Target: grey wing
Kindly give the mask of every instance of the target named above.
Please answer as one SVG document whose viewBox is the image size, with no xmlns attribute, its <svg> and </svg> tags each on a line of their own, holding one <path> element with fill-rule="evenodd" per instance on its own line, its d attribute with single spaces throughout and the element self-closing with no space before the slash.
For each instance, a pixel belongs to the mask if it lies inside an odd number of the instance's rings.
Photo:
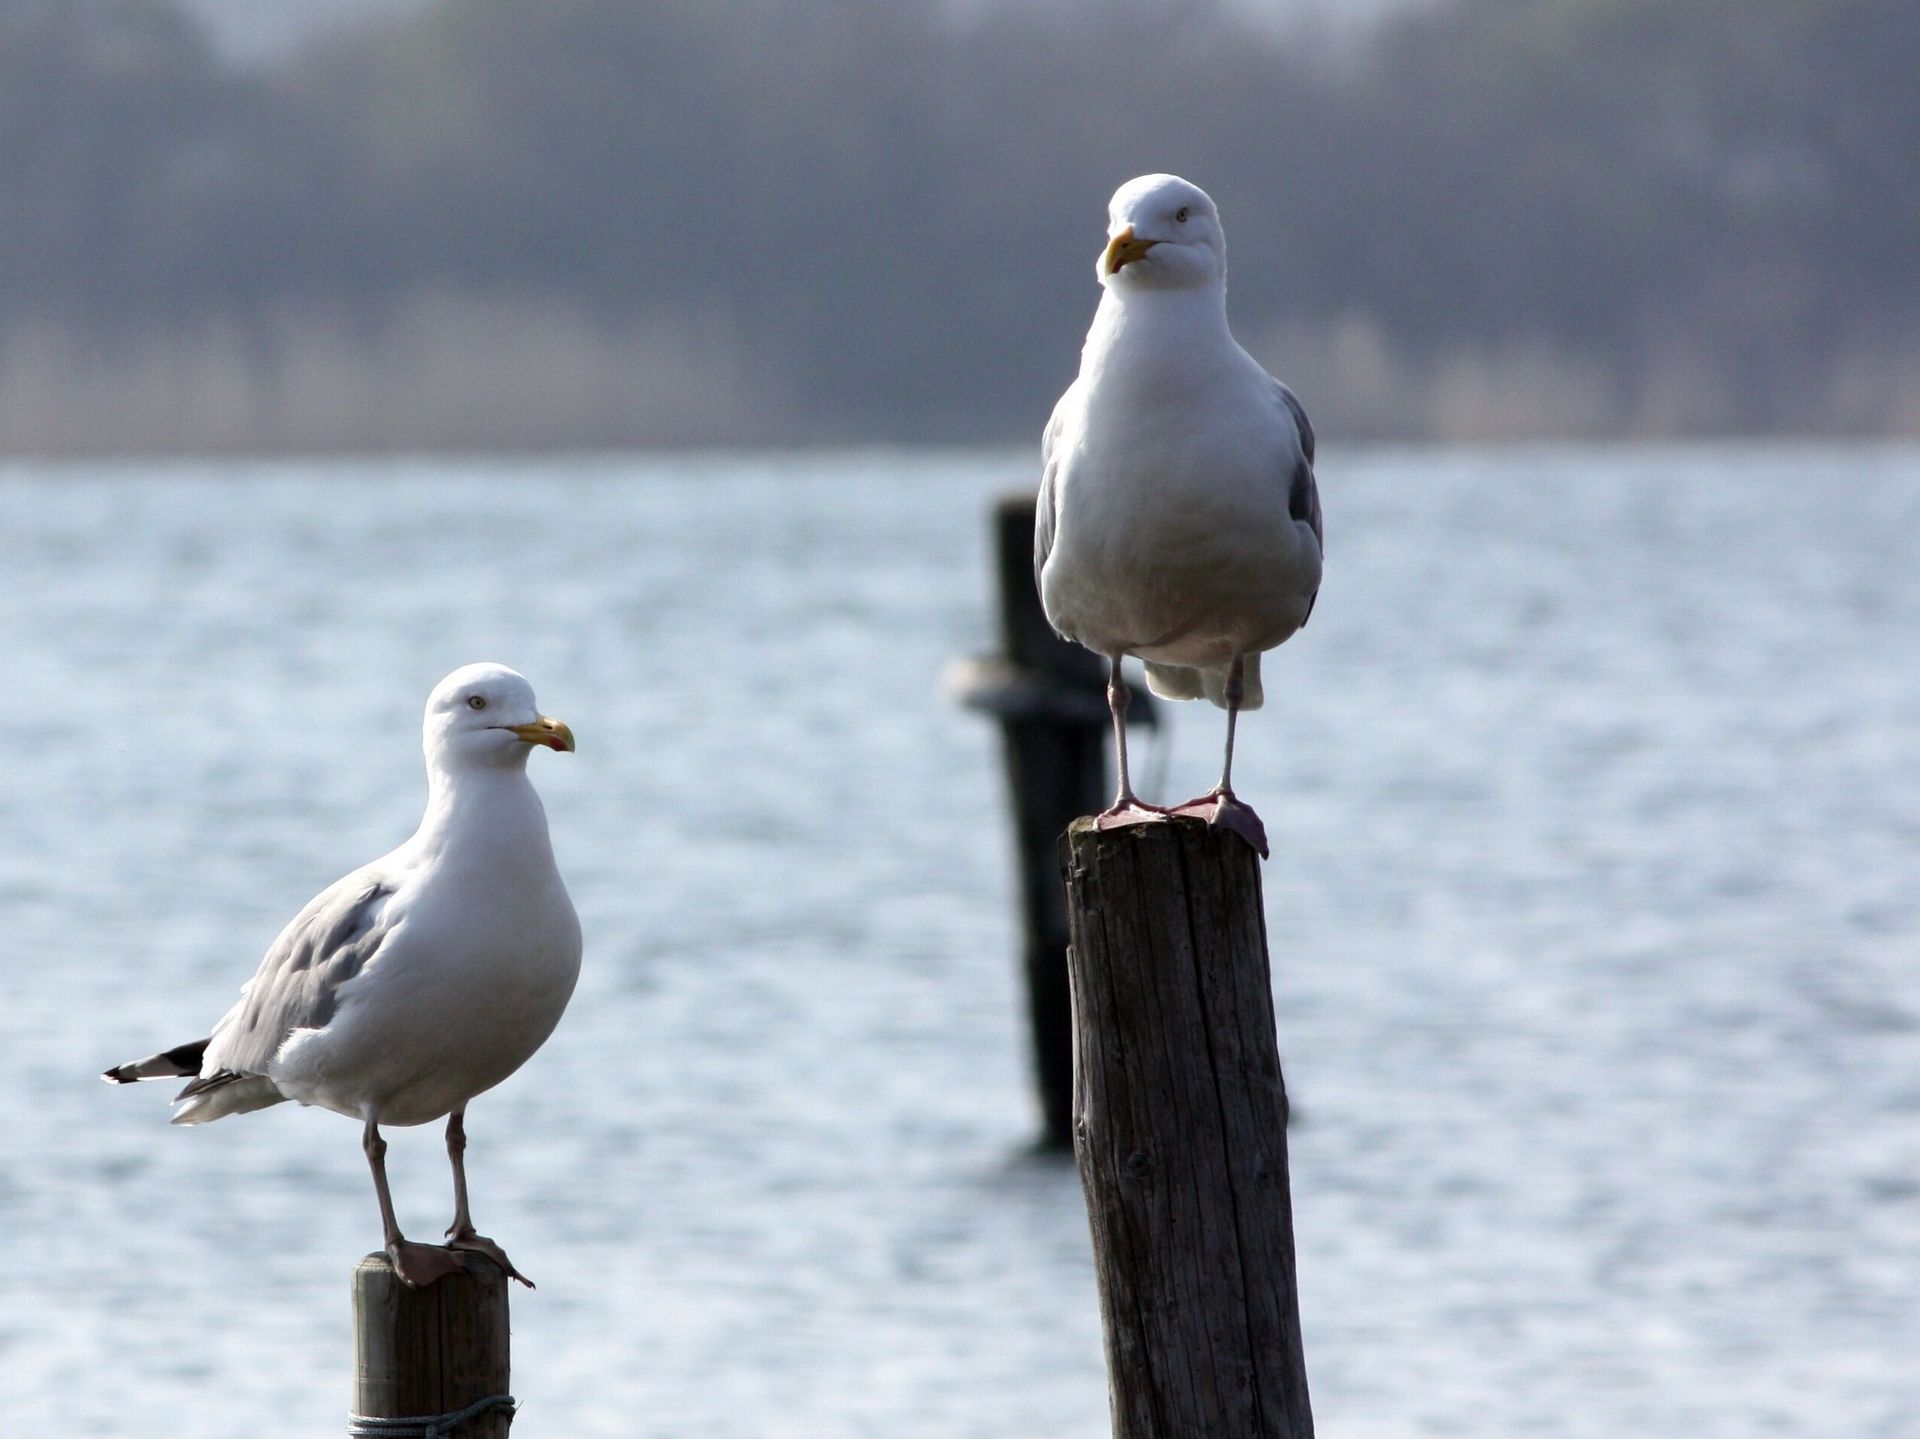
<svg viewBox="0 0 1920 1439">
<path fill-rule="evenodd" d="M 387 903 L 395 891 L 391 882 L 358 871 L 322 892 L 281 933 L 244 990 L 240 1001 L 219 1021 L 207 1046 L 207 1068 L 177 1096 L 182 1100 L 251 1076 L 265 1076 L 273 1056 L 296 1029 L 321 1027 L 333 1016 L 341 987 L 364 969 L 394 928 L 386 918 Z"/>
<path fill-rule="evenodd" d="M 1057 518 L 1057 499 L 1055 491 L 1055 479 L 1058 463 L 1054 453 L 1064 422 L 1064 414 L 1072 387 L 1057 404 L 1043 432 L 1042 443 L 1042 479 L 1036 505 L 1035 522 L 1034 570 L 1036 589 L 1040 588 L 1041 576 L 1053 545 Z"/>
<path fill-rule="evenodd" d="M 1315 434 L 1302 404 L 1288 386 L 1276 380 L 1275 384 L 1282 402 L 1291 414 L 1300 432 L 1302 449 L 1310 467 L 1315 457 Z"/>
<path fill-rule="evenodd" d="M 1324 528 L 1320 501 L 1313 469 L 1316 445 L 1314 432 L 1303 406 L 1295 394 L 1283 383 L 1274 381 L 1282 402 L 1291 415 L 1298 429 L 1303 458 L 1289 478 L 1288 500 L 1290 517 L 1308 522 L 1324 554 Z"/>
<path fill-rule="evenodd" d="M 1292 417 L 1298 429 L 1301 455 L 1288 479 L 1288 503 L 1290 518 L 1308 523 L 1323 556 L 1324 552 L 1324 532 L 1322 510 L 1313 468 L 1316 444 L 1312 426 L 1300 401 L 1284 383 L 1275 381 L 1281 401 Z M 1303 627 L 1311 616 L 1318 589 L 1311 597 L 1301 623 Z"/>
</svg>

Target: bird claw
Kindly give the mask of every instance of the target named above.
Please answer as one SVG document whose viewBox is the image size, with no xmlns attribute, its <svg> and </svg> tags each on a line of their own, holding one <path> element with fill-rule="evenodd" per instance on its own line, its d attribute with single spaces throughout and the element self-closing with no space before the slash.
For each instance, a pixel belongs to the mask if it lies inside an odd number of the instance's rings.
<svg viewBox="0 0 1920 1439">
<path fill-rule="evenodd" d="M 461 1269 L 463 1265 L 459 1257 L 445 1247 L 395 1239 L 386 1246 L 387 1255 L 396 1275 L 410 1288 L 424 1288 Z"/>
<path fill-rule="evenodd" d="M 1172 815 L 1198 818 L 1206 822 L 1210 828 L 1225 829 L 1243 839 L 1264 859 L 1269 858 L 1269 847 L 1263 823 L 1253 809 L 1236 798 L 1230 790 L 1216 790 L 1206 795 L 1175 807 L 1171 810 Z"/>
<path fill-rule="evenodd" d="M 505 1252 L 494 1240 L 477 1234 L 469 1228 L 463 1231 L 450 1227 L 447 1249 L 457 1251 L 468 1251 L 482 1254 L 496 1263 L 507 1276 L 531 1289 L 536 1287 L 533 1282 L 515 1268 Z"/>
<path fill-rule="evenodd" d="M 1141 824 L 1160 822 L 1168 818 L 1170 811 L 1164 807 L 1148 804 L 1130 796 L 1093 817 L 1097 830 L 1110 830 Z"/>
</svg>

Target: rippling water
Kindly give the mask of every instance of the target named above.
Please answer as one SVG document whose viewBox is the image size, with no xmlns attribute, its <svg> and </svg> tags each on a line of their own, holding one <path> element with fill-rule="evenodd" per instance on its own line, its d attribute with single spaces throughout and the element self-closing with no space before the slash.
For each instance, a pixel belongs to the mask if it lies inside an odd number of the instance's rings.
<svg viewBox="0 0 1920 1439">
<path fill-rule="evenodd" d="M 1105 1386 L 1083 1213 L 1071 1166 L 1032 1158 L 1003 805 L 992 733 L 939 698 L 943 663 L 988 641 L 984 506 L 1032 471 L 1028 455 L 67 468 L 0 473 L 10 758 L 0 796 L 1 1386 L 9 1435 L 338 1433 L 350 1382 L 347 1275 L 379 1230 L 354 1126 L 293 1105 L 187 1132 L 164 1126 L 166 1086 L 114 1091 L 92 1077 L 106 1064 L 205 1033 L 284 919 L 318 887 L 409 833 L 421 803 L 417 709 L 441 673 L 478 657 L 516 664 L 581 738 L 578 755 L 533 757 L 589 946 L 575 1005 L 546 1051 L 469 1115 L 477 1218 L 543 1286 L 515 1297 L 517 1433 L 590 1436 L 1104 1436 Z M 1312 626 L 1268 665 L 1269 708 L 1245 724 L 1236 779 L 1267 816 L 1280 1035 L 1299 1115 L 1292 1146 L 1307 1350 L 1321 1432 L 1331 1436 L 1913 1436 L 1920 1414 L 1920 451 L 1810 447 L 1328 456 L 1329 578 Z M 402 1222 L 426 1237 L 451 1207 L 437 1130 L 390 1135 Z M 1205 787 L 1220 716 L 1183 707 L 1173 728 L 1169 791 Z"/>
</svg>

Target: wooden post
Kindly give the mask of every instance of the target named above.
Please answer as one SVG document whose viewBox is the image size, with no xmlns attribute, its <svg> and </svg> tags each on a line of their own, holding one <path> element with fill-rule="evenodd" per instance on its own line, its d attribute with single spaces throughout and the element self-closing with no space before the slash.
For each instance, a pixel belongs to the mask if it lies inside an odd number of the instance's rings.
<svg viewBox="0 0 1920 1439">
<path fill-rule="evenodd" d="M 1032 1062 L 1043 1124 L 1042 1145 L 1064 1151 L 1072 1145 L 1072 1022 L 1065 963 L 1068 925 L 1055 854 L 1060 835 L 1075 817 L 1102 808 L 1107 801 L 1110 719 L 1105 694 L 1106 662 L 1055 634 L 1042 609 L 1033 575 L 1035 497 L 1029 492 L 1004 497 L 996 504 L 992 524 L 1001 627 L 1001 655 L 956 666 L 949 683 L 963 703 L 1000 718 L 1016 838 Z M 1145 724 L 1155 723 L 1153 703 L 1136 689 L 1132 714 Z"/>
<path fill-rule="evenodd" d="M 415 1439 L 427 1432 L 420 1426 L 396 1426 L 393 1420 L 453 1415 L 493 1396 L 510 1396 L 508 1280 L 502 1270 L 485 1255 L 462 1253 L 464 1269 L 417 1290 L 400 1282 L 384 1252 L 370 1254 L 357 1265 L 353 1281 L 356 1357 L 353 1415 L 376 1422 L 348 1428 L 350 1434 L 383 1434 Z M 512 1419 L 512 1405 L 498 1402 L 470 1416 L 448 1432 L 448 1439 L 506 1439 Z"/>
<path fill-rule="evenodd" d="M 1299 1319 L 1286 1142 L 1287 1104 L 1276 1042 L 1258 860 L 1243 840 L 1190 818 L 1105 831 L 1078 820 L 1061 843 L 1073 933 L 1069 959 L 1076 1039 L 1076 1148 L 1091 1224 L 1108 1363 L 1114 1439 L 1309 1439 L 1313 1432 Z"/>
</svg>

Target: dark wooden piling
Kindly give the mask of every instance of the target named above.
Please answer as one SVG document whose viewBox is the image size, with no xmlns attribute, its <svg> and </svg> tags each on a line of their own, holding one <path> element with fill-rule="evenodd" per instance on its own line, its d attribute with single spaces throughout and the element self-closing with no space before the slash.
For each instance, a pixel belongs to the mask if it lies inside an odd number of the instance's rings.
<svg viewBox="0 0 1920 1439">
<path fill-rule="evenodd" d="M 1109 785 L 1110 718 L 1105 694 L 1106 662 L 1084 649 L 1059 638 L 1047 621 L 1035 587 L 1033 569 L 1035 497 L 1029 492 L 1003 497 L 995 506 L 992 524 L 1002 646 L 999 656 L 963 662 L 954 672 L 952 687 L 965 704 L 995 715 L 1001 722 L 1017 849 L 1025 973 L 1033 1067 L 1043 1125 L 1042 1145 L 1065 1151 L 1072 1143 L 1072 1023 L 1065 964 L 1068 924 L 1055 855 L 1059 837 L 1075 817 L 1104 807 Z M 1151 701 L 1136 690 L 1133 717 L 1150 725 L 1155 717 Z"/>
<path fill-rule="evenodd" d="M 353 1284 L 356 1355 L 353 1415 L 377 1422 L 349 1428 L 349 1433 L 418 1436 L 423 1428 L 396 1426 L 392 1420 L 449 1416 L 495 1396 L 509 1396 L 510 1362 L 508 1278 L 491 1259 L 470 1252 L 462 1255 L 464 1269 L 416 1290 L 399 1281 L 384 1253 L 369 1254 L 355 1269 Z M 512 1419 L 512 1405 L 496 1402 L 453 1427 L 448 1439 L 506 1439 Z"/>
<path fill-rule="evenodd" d="M 1239 837 L 1184 819 L 1102 832 L 1087 819 L 1075 823 L 1061 844 L 1071 919 L 1070 973 L 1075 1011 L 1076 1147 L 1092 1230 L 1108 1363 L 1114 1439 L 1309 1439 L 1313 1433 L 1299 1320 L 1286 1140 L 1287 1103 L 1276 1043 L 1258 859 Z"/>
</svg>

